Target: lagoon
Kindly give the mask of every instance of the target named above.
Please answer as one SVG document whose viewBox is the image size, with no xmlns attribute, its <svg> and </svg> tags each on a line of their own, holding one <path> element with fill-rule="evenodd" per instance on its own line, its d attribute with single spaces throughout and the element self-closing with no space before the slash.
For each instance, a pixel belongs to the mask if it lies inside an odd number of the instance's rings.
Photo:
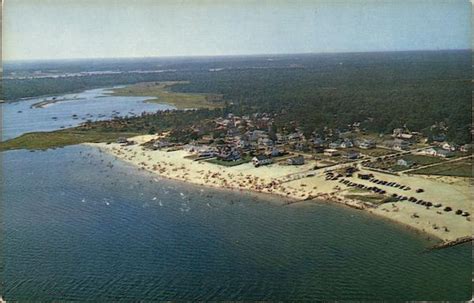
<svg viewBox="0 0 474 303">
<path fill-rule="evenodd" d="M 54 96 L 33 98 L 25 100 L 0 104 L 3 115 L 3 120 L 2 139 L 7 140 L 29 132 L 44 131 L 51 131 L 76 126 L 88 120 L 109 120 L 116 116 L 119 117 L 139 115 L 143 112 L 155 112 L 160 110 L 175 109 L 175 107 L 170 105 L 145 102 L 150 97 L 112 96 L 108 94 L 111 88 L 101 88 L 88 90 L 79 93 Z M 35 106 L 42 102 L 52 102 L 43 107 Z"/>
</svg>

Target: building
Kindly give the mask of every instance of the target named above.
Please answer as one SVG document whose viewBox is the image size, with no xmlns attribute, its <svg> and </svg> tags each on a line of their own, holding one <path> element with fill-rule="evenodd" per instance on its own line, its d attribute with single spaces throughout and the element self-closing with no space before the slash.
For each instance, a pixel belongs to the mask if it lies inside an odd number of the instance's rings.
<svg viewBox="0 0 474 303">
<path fill-rule="evenodd" d="M 384 142 L 384 146 L 386 146 L 388 148 L 400 151 L 409 149 L 409 144 L 407 141 L 400 139 L 393 139 L 395 140 L 386 141 Z"/>
<path fill-rule="evenodd" d="M 375 142 L 371 140 L 366 140 L 362 141 L 359 145 L 359 148 L 364 149 L 371 149 L 376 147 Z"/>
<path fill-rule="evenodd" d="M 274 147 L 270 150 L 272 151 L 269 153 L 271 157 L 276 157 L 281 156 L 285 154 L 285 151 L 280 149 L 276 147 Z"/>
<path fill-rule="evenodd" d="M 397 165 L 399 166 L 408 167 L 412 167 L 414 164 L 414 162 L 409 160 L 404 159 L 400 159 L 397 161 Z"/>
<path fill-rule="evenodd" d="M 354 145 L 352 141 L 348 139 L 345 139 L 340 145 L 339 147 L 342 148 L 352 148 Z"/>
<path fill-rule="evenodd" d="M 452 155 L 454 154 L 450 151 L 442 149 L 428 148 L 422 152 L 422 154 L 439 157 L 446 158 L 454 156 Z"/>
<path fill-rule="evenodd" d="M 413 135 L 411 132 L 407 131 L 404 131 L 406 130 L 401 128 L 397 128 L 393 130 L 393 132 L 392 136 L 396 138 L 405 139 L 410 139 L 414 136 Z"/>
<path fill-rule="evenodd" d="M 354 160 L 359 158 L 360 157 L 360 153 L 359 153 L 355 151 L 348 151 L 346 155 L 346 158 L 349 159 Z"/>
<path fill-rule="evenodd" d="M 305 161 L 304 157 L 300 155 L 301 156 L 298 156 L 287 159 L 287 164 L 290 165 L 302 165 L 306 162 Z"/>
<path fill-rule="evenodd" d="M 227 161 L 237 161 L 241 159 L 241 154 L 240 152 L 236 150 L 232 150 L 231 152 L 226 153 L 222 153 L 218 155 L 218 157 L 220 160 Z"/>
<path fill-rule="evenodd" d="M 443 158 L 448 158 L 454 156 L 454 154 L 450 151 L 441 149 L 437 149 L 439 150 L 436 150 L 436 156 Z"/>
<path fill-rule="evenodd" d="M 253 165 L 256 167 L 260 166 L 265 165 L 271 164 L 273 161 L 272 159 L 264 155 L 258 155 L 254 157 L 253 156 L 252 161 Z"/>
<path fill-rule="evenodd" d="M 325 149 L 324 151 L 324 155 L 329 156 L 338 156 L 340 154 L 338 150 L 334 149 Z"/>
<path fill-rule="evenodd" d="M 453 144 L 447 143 L 449 142 L 445 142 L 441 145 L 442 149 L 450 151 L 454 151 L 456 150 L 456 146 Z"/>
<path fill-rule="evenodd" d="M 420 152 L 420 154 L 428 155 L 432 156 L 436 156 L 437 152 L 436 149 L 432 148 L 427 148 L 429 149 L 426 149 Z"/>
</svg>

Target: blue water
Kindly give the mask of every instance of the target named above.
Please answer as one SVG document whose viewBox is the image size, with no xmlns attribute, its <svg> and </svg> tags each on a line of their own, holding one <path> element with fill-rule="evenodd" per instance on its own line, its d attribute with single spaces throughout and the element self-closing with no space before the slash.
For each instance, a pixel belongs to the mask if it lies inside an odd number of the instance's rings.
<svg viewBox="0 0 474 303">
<path fill-rule="evenodd" d="M 57 95 L 59 96 L 44 98 L 46 97 L 35 98 L 17 102 L 1 104 L 3 115 L 3 129 L 2 134 L 3 140 L 7 140 L 19 136 L 24 133 L 36 131 L 51 131 L 63 128 L 67 128 L 75 126 L 88 120 L 107 120 L 117 116 L 126 116 L 139 115 L 143 112 L 155 112 L 159 110 L 174 109 L 175 107 L 164 104 L 150 103 L 144 102 L 148 97 L 112 96 L 107 94 L 108 90 L 104 88 L 99 89 L 94 89 L 75 94 Z M 52 100 L 52 98 L 63 101 L 54 103 L 42 108 L 31 106 L 37 103 L 47 100 Z M 72 116 L 77 114 L 77 118 Z"/>
<path fill-rule="evenodd" d="M 365 300 L 466 300 L 471 298 L 471 245 L 466 245 L 435 251 L 425 251 L 433 242 L 400 226 L 371 217 L 360 211 L 325 203 L 284 205 L 280 199 L 228 191 L 218 191 L 167 180 L 159 179 L 88 147 L 76 146 L 42 152 L 14 151 L 2 153 L 4 175 L 1 205 L 2 234 L 1 253 L 3 295 L 8 300 L 94 300 L 98 301 L 169 300 L 322 300 L 340 299 Z"/>
</svg>

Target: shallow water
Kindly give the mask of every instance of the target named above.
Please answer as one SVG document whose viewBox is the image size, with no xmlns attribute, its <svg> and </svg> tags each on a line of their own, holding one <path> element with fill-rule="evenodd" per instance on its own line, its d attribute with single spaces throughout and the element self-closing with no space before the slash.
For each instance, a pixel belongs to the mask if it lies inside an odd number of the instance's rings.
<svg viewBox="0 0 474 303">
<path fill-rule="evenodd" d="M 467 300 L 471 294 L 471 245 L 463 245 L 438 251 L 426 252 L 426 248 L 433 244 L 421 236 L 389 222 L 372 217 L 363 212 L 327 203 L 283 205 L 279 199 L 228 191 L 220 191 L 157 178 L 88 147 L 76 146 L 43 152 L 13 151 L 3 153 L 4 184 L 1 211 L 3 237 L 2 250 L 4 298 L 12 300 L 225 300 L 317 300 L 329 299 Z"/>
<path fill-rule="evenodd" d="M 112 119 L 115 116 L 124 116 L 139 115 L 143 112 L 155 112 L 159 110 L 174 109 L 175 107 L 166 104 L 148 103 L 143 101 L 150 99 L 146 97 L 114 96 L 107 95 L 108 89 L 103 88 L 99 89 L 94 89 L 75 94 L 60 95 L 53 97 L 40 97 L 17 102 L 1 104 L 3 113 L 3 129 L 2 134 L 3 140 L 7 140 L 28 132 L 39 131 L 49 131 L 76 126 L 90 119 L 91 121 Z M 63 101 L 52 103 L 42 108 L 31 106 L 45 100 L 52 100 L 52 98 Z M 72 116 L 77 114 L 77 118 Z"/>
</svg>

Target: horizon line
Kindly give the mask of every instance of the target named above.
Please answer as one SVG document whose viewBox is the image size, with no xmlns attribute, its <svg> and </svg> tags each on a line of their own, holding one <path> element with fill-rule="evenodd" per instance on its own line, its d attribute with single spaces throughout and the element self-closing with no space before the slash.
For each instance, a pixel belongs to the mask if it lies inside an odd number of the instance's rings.
<svg viewBox="0 0 474 303">
<path fill-rule="evenodd" d="M 391 53 L 414 52 L 432 52 L 455 51 L 472 51 L 472 48 L 451 48 L 446 49 L 418 49 L 396 50 L 380 50 L 358 51 L 342 51 L 320 52 L 309 52 L 287 53 L 265 53 L 243 54 L 231 54 L 209 55 L 183 55 L 145 56 L 115 57 L 86 57 L 64 58 L 44 58 L 22 59 L 2 59 L 2 63 L 30 62 L 49 61 L 74 61 L 97 60 L 118 60 L 151 59 L 157 59 L 202 58 L 206 58 L 245 57 L 272 56 L 298 55 L 339 54 L 377 53 Z"/>
</svg>

